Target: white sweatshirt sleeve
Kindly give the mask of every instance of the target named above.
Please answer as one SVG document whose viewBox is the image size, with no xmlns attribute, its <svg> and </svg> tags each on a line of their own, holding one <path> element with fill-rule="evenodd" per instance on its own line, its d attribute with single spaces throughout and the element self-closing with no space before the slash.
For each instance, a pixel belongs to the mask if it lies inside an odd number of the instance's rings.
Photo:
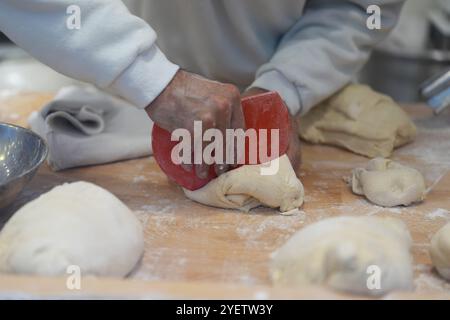
<svg viewBox="0 0 450 320">
<path fill-rule="evenodd" d="M 0 0 L 0 28 L 9 38 L 36 58 L 61 73 L 79 80 L 89 82 L 101 88 L 112 90 L 138 107 L 143 108 L 156 98 L 172 79 L 179 67 L 168 60 L 155 44 L 156 36 L 154 31 L 146 22 L 131 14 L 120 0 Z M 67 8 L 72 5 L 77 5 L 81 10 L 81 29 L 70 30 L 66 24 L 68 17 Z"/>
<path fill-rule="evenodd" d="M 304 14 L 296 25 L 282 38 L 276 51 L 271 60 L 259 68 L 252 86 L 270 90 L 278 91 L 285 101 L 292 114 L 305 113 L 313 106 L 329 96 L 348 83 L 364 64 L 367 60 L 373 47 L 386 36 L 396 23 L 404 0 L 309 0 L 307 4 Z M 378 5 L 381 10 L 381 30 L 369 30 L 365 24 L 369 15 L 365 12 L 370 4 Z"/>
</svg>

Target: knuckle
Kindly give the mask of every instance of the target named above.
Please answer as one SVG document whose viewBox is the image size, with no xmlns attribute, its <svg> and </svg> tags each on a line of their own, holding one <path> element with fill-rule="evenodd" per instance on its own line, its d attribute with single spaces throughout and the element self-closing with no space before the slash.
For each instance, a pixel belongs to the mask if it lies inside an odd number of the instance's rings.
<svg viewBox="0 0 450 320">
<path fill-rule="evenodd" d="M 200 119 L 205 127 L 209 127 L 213 126 L 215 117 L 212 111 L 208 110 L 209 111 L 204 112 L 200 118 Z"/>
<path fill-rule="evenodd" d="M 222 114 L 228 114 L 230 111 L 232 107 L 232 102 L 228 99 L 221 99 L 217 101 L 216 107 L 218 112 Z"/>
<path fill-rule="evenodd" d="M 235 86 L 230 84 L 225 85 L 227 86 L 227 90 L 231 97 L 233 98 L 240 97 L 240 93 L 239 89 Z"/>
</svg>

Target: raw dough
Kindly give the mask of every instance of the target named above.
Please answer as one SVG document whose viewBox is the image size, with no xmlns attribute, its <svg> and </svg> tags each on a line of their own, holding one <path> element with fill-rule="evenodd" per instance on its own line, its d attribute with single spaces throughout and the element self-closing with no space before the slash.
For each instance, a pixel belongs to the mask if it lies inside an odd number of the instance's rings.
<svg viewBox="0 0 450 320">
<path fill-rule="evenodd" d="M 125 276 L 130 272 L 139 260 L 143 252 L 144 242 L 141 224 L 134 215 L 123 203 L 107 190 L 87 182 L 77 182 L 58 186 L 22 207 L 8 222 L 0 233 L 0 272 L 26 274 L 33 274 L 50 276 L 66 274 L 68 266 L 74 265 L 79 266 L 82 275 L 113 276 Z"/>
<path fill-rule="evenodd" d="M 438 231 L 433 237 L 431 241 L 430 254 L 433 264 L 441 276 L 449 280 L 450 280 L 450 223 L 448 223 Z"/>
<path fill-rule="evenodd" d="M 342 147 L 354 152 L 371 158 L 378 157 L 389 157 L 395 147 L 398 147 L 412 141 L 416 134 L 416 127 L 404 111 L 389 97 L 375 92 L 367 86 L 353 84 L 346 87 L 325 101 L 311 109 L 304 117 L 300 118 L 299 133 L 302 138 L 310 142 L 328 144 Z"/>
<path fill-rule="evenodd" d="M 325 285 L 335 289 L 358 294 L 381 295 L 393 290 L 408 290 L 412 288 L 412 281 L 413 273 L 410 252 L 411 240 L 408 230 L 401 220 L 390 218 L 365 217 L 337 217 L 323 220 L 308 226 L 298 232 L 284 245 L 273 254 L 271 273 L 273 282 L 280 285 L 301 286 L 314 284 L 319 285 Z M 377 266 L 381 272 L 380 285 L 379 289 L 373 286 L 369 289 L 368 283 L 372 284 L 370 277 L 375 274 L 371 266 Z"/>
<path fill-rule="evenodd" d="M 405 206 L 424 200 L 426 193 L 426 187 L 424 179 L 421 173 L 415 169 L 400 164 L 389 159 L 377 158 L 369 161 L 366 168 L 358 168 L 353 170 L 352 181 L 352 189 L 354 193 L 361 195 L 365 195 L 368 200 L 378 205 L 386 207 L 391 207 L 401 205 Z"/>
<path fill-rule="evenodd" d="M 277 159 L 279 162 L 279 171 L 274 175 L 261 175 L 260 168 L 268 164 L 256 165 L 247 165 L 230 171 L 218 177 L 199 190 L 191 191 L 184 189 L 186 196 L 193 200 L 206 205 L 222 208 L 235 209 L 239 209 L 247 211 L 258 206 L 263 205 L 274 208 L 278 208 L 282 212 L 286 212 L 298 208 L 303 204 L 304 192 L 303 185 L 296 176 L 288 157 L 284 155 Z"/>
</svg>

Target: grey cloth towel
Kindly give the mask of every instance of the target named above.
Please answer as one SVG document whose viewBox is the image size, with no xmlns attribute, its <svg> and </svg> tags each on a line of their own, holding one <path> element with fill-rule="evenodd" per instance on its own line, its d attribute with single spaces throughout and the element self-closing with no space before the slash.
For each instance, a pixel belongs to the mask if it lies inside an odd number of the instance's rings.
<svg viewBox="0 0 450 320">
<path fill-rule="evenodd" d="M 80 87 L 70 86 L 60 90 L 52 101 L 43 107 L 41 111 L 33 113 L 28 119 L 31 129 L 45 139 L 49 146 L 49 151 L 48 161 L 53 170 L 59 170 L 81 166 L 99 164 L 151 155 L 151 132 L 153 124 L 144 110 L 138 108 L 119 98 L 92 87 Z"/>
</svg>

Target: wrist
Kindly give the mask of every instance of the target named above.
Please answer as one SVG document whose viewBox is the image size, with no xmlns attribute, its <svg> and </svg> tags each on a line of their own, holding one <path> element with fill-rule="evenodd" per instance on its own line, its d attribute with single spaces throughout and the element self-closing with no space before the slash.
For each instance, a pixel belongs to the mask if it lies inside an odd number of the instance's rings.
<svg viewBox="0 0 450 320">
<path fill-rule="evenodd" d="M 135 60 L 110 86 L 117 94 L 130 102 L 139 108 L 144 108 L 160 94 L 178 71 L 179 67 L 168 60 L 159 49 L 155 46 L 138 56 Z"/>
<path fill-rule="evenodd" d="M 144 108 L 147 114 L 150 116 L 152 110 L 155 105 L 156 105 L 164 99 L 164 95 L 166 95 L 167 91 L 174 86 L 174 82 L 185 72 L 181 69 L 178 69 L 173 77 L 165 87 L 154 100 L 153 100 Z"/>
</svg>

